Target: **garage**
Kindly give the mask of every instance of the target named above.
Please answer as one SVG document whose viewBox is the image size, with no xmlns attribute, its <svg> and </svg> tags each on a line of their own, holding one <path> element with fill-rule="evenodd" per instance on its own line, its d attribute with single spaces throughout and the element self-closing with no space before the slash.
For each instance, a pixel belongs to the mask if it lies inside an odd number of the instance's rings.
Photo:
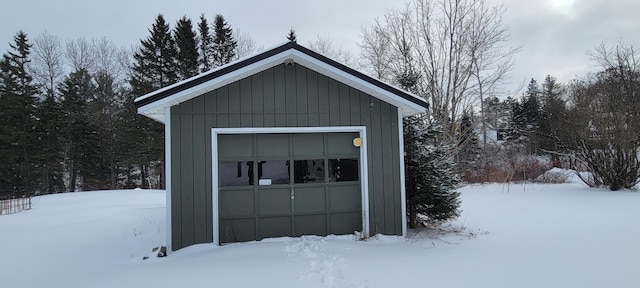
<svg viewBox="0 0 640 288">
<path fill-rule="evenodd" d="M 303 235 L 341 235 L 358 233 L 362 238 L 377 234 L 406 235 L 406 204 L 404 184 L 403 117 L 425 112 L 428 105 L 424 99 L 368 76 L 293 42 L 284 44 L 193 77 L 139 97 L 134 101 L 139 113 L 164 124 L 167 204 L 167 247 L 169 252 L 202 243 L 222 244 Z"/>
<path fill-rule="evenodd" d="M 362 204 L 360 176 L 360 148 L 353 144 L 361 139 L 359 133 L 349 132 L 336 133 L 288 133 L 232 134 L 218 134 L 218 168 L 219 180 L 218 184 L 220 243 L 258 240 L 274 237 L 311 235 L 349 234 L 355 231 L 362 231 Z"/>
</svg>

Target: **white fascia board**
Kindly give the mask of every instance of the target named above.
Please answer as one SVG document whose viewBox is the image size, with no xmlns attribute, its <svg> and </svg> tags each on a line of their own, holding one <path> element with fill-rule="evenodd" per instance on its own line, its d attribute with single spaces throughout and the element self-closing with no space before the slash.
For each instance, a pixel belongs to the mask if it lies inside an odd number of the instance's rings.
<svg viewBox="0 0 640 288">
<path fill-rule="evenodd" d="M 165 110 L 166 109 L 170 109 L 170 107 L 154 107 L 154 109 L 143 109 L 143 107 L 137 109 L 139 115 L 140 114 L 146 116 L 155 120 L 162 123 L 166 123 Z"/>
<path fill-rule="evenodd" d="M 330 77 L 338 81 L 346 84 L 364 92 L 381 100 L 389 103 L 400 108 L 403 116 L 409 116 L 420 113 L 425 112 L 425 108 L 418 104 L 412 102 L 395 94 L 385 90 L 344 71 L 337 68 L 327 63 L 314 58 L 306 54 L 296 50 L 294 50 L 292 54 L 294 61 L 315 71 Z M 417 96 L 409 94 L 412 96 L 417 98 Z"/>
</svg>

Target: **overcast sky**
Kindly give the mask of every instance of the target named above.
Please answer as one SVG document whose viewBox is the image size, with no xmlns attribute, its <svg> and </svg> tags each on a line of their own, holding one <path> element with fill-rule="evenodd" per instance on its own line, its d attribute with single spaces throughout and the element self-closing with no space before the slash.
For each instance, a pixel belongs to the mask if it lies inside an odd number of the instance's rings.
<svg viewBox="0 0 640 288">
<path fill-rule="evenodd" d="M 222 14 L 231 26 L 248 34 L 259 44 L 267 48 L 284 42 L 288 30 L 293 26 L 298 36 L 298 42 L 304 45 L 319 35 L 332 37 L 336 44 L 357 53 L 359 48 L 354 44 L 360 38 L 361 28 L 369 26 L 389 9 L 401 7 L 405 0 L 332 0 L 312 1 L 290 0 L 247 1 L 185 0 L 158 0 L 154 1 L 128 0 L 95 1 L 87 0 L 21 0 L 17 1 L 6 1 L 0 5 L 0 52 L 5 53 L 16 32 L 23 29 L 32 39 L 45 31 L 64 40 L 82 37 L 93 38 L 105 37 L 117 44 L 129 48 L 138 46 L 140 38 L 146 38 L 157 14 L 162 13 L 171 24 L 184 15 L 194 20 L 203 12 L 211 22 L 215 14 Z M 504 4 L 507 9 L 504 20 L 510 30 L 512 46 L 522 46 L 522 51 L 518 55 L 511 86 L 524 82 L 533 77 L 541 83 L 546 74 L 550 74 L 565 82 L 596 68 L 586 53 L 604 40 L 615 45 L 620 38 L 640 48 L 640 0 L 488 0 L 497 4 Z"/>
</svg>

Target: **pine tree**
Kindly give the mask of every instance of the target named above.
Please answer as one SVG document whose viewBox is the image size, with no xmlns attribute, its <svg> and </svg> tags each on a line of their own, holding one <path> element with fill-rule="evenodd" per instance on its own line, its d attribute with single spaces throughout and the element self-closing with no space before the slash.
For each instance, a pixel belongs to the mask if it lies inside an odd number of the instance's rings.
<svg viewBox="0 0 640 288">
<path fill-rule="evenodd" d="M 476 132 L 472 113 L 465 111 L 461 118 L 460 129 L 459 133 L 461 133 L 460 137 L 456 137 L 459 139 L 458 148 L 459 154 L 457 163 L 459 174 L 464 174 L 469 169 L 476 167 L 476 161 L 480 153 L 479 136 Z M 484 121 L 481 125 L 488 125 Z"/>
<path fill-rule="evenodd" d="M 404 131 L 405 167 L 407 207 L 409 226 L 413 228 L 430 223 L 438 223 L 455 218 L 459 216 L 460 194 L 456 189 L 459 179 L 453 170 L 454 164 L 451 154 L 452 147 L 436 139 L 441 138 L 442 127 L 428 119 L 426 115 L 410 117 L 403 122 Z"/>
<path fill-rule="evenodd" d="M 174 83 L 177 81 L 178 77 L 176 70 L 176 62 L 177 52 L 174 39 L 172 37 L 169 25 L 165 21 L 163 15 L 159 14 L 150 31 L 151 35 L 146 39 L 141 41 L 141 46 L 139 50 L 134 53 L 134 64 L 133 64 L 130 82 L 133 94 L 139 96 L 143 95 Z"/>
<path fill-rule="evenodd" d="M 213 50 L 212 46 L 213 40 L 210 30 L 208 22 L 203 13 L 200 17 L 200 22 L 198 23 L 199 37 L 199 47 L 198 45 L 199 56 L 198 61 L 201 72 L 209 71 L 212 67 L 212 60 L 213 56 L 211 54 Z"/>
<path fill-rule="evenodd" d="M 4 54 L 0 64 L 0 194 L 19 196 L 28 195 L 35 192 L 32 182 L 37 175 L 35 171 L 34 155 L 39 149 L 36 145 L 35 128 L 37 123 L 36 106 L 38 100 L 37 89 L 32 83 L 32 77 L 27 71 L 27 66 L 30 61 L 29 56 L 31 46 L 28 42 L 26 33 L 19 31 L 14 38 L 14 43 L 10 45 L 11 50 Z"/>
<path fill-rule="evenodd" d="M 45 99 L 39 104 L 38 108 L 39 124 L 36 126 L 39 151 L 37 156 L 39 178 L 38 183 L 41 194 L 58 193 L 65 191 L 63 179 L 64 171 L 62 164 L 64 160 L 63 154 L 62 137 L 62 122 L 63 120 L 61 106 L 54 95 L 47 88 L 47 93 Z"/>
<path fill-rule="evenodd" d="M 96 165 L 95 178 L 89 179 L 91 183 L 85 183 L 103 190 L 104 188 L 117 189 L 118 167 L 118 160 L 119 160 L 117 147 L 120 140 L 120 132 L 116 126 L 116 120 L 119 114 L 122 113 L 122 104 L 124 100 L 124 89 L 119 85 L 111 74 L 103 70 L 94 74 L 95 91 L 94 96 L 87 105 L 87 112 L 93 116 L 89 118 L 90 123 L 96 128 L 97 138 L 100 140 L 94 150 L 99 151 L 98 156 L 95 160 Z"/>
<path fill-rule="evenodd" d="M 235 50 L 237 46 L 237 43 L 233 36 L 232 30 L 226 22 L 223 16 L 217 13 L 214 20 L 214 31 L 215 35 L 213 41 L 213 66 L 218 67 L 226 64 L 232 61 L 235 55 Z"/>
<path fill-rule="evenodd" d="M 565 100 L 563 99 L 564 91 L 564 87 L 558 83 L 554 77 L 547 75 L 543 83 L 541 93 L 542 105 L 537 134 L 541 136 L 540 143 L 540 148 L 545 151 L 564 152 L 559 150 L 561 150 L 560 139 L 561 135 L 567 133 L 565 120 L 567 110 Z M 557 154 L 552 153 L 553 160 L 558 160 Z"/>
<path fill-rule="evenodd" d="M 151 35 L 145 40 L 141 40 L 141 47 L 134 55 L 134 62 L 130 79 L 131 93 L 130 97 L 135 98 L 175 83 L 179 77 L 176 71 L 177 62 L 176 57 L 177 53 L 176 46 L 171 34 L 169 26 L 160 13 L 150 31 Z M 140 127 L 138 130 L 129 130 L 125 137 L 139 140 L 136 144 L 136 156 L 130 161 L 137 161 L 126 166 L 136 165 L 141 170 L 141 183 L 143 188 L 147 188 L 149 183 L 146 178 L 154 165 L 161 171 L 160 183 L 163 183 L 164 175 L 164 126 L 157 122 L 137 114 L 136 109 L 133 105 L 133 99 L 128 99 L 124 108 L 126 114 L 132 118 L 127 119 L 130 126 Z"/>
<path fill-rule="evenodd" d="M 179 20 L 178 20 L 173 32 L 177 48 L 177 69 L 179 79 L 186 79 L 196 75 L 199 73 L 198 64 L 199 55 L 196 34 L 193 30 L 192 21 L 184 16 Z"/>
<path fill-rule="evenodd" d="M 512 143 L 527 149 L 528 153 L 534 154 L 539 152 L 539 138 L 536 133 L 539 128 L 539 121 L 541 116 L 540 97 L 540 90 L 536 80 L 532 78 L 527 89 L 520 102 L 513 103 L 512 112 L 511 129 L 509 132 L 508 140 Z"/>
<path fill-rule="evenodd" d="M 86 108 L 88 100 L 95 94 L 95 87 L 92 82 L 92 78 L 86 70 L 81 70 L 70 73 L 63 82 L 59 90 L 62 99 L 61 106 L 63 117 L 61 132 L 62 138 L 63 150 L 65 154 L 65 166 L 66 170 L 69 175 L 69 182 L 67 191 L 72 192 L 79 190 L 83 188 L 77 186 L 83 178 L 90 179 L 95 177 L 97 166 L 95 159 L 98 159 L 96 148 L 98 146 L 97 129 L 90 123 Z"/>
<path fill-rule="evenodd" d="M 442 141 L 442 127 L 434 124 L 425 113 L 404 118 L 403 123 L 403 129 L 405 160 L 405 177 L 408 225 L 412 228 L 430 223 L 439 223 L 459 216 L 460 194 L 455 189 L 460 180 L 453 171 L 454 165 L 451 155 L 453 148 Z M 402 73 L 395 79 L 405 90 L 412 91 L 420 79 L 417 73 L 412 72 L 411 66 L 407 65 Z"/>
<path fill-rule="evenodd" d="M 289 32 L 289 33 L 286 38 L 287 38 L 287 40 L 291 42 L 295 42 L 297 41 L 297 37 L 295 33 L 295 31 L 292 27 Z"/>
</svg>

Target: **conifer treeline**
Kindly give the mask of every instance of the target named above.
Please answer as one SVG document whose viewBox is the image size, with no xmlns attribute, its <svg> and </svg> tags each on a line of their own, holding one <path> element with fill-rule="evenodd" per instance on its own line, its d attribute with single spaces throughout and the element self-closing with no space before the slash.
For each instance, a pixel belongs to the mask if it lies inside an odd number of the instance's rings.
<svg viewBox="0 0 640 288">
<path fill-rule="evenodd" d="M 163 188 L 164 151 L 164 125 L 137 114 L 133 101 L 137 97 L 227 63 L 236 58 L 238 44 L 230 27 L 222 15 L 216 15 L 211 26 L 204 15 L 200 16 L 197 27 L 185 16 L 178 20 L 172 30 L 162 15 L 158 15 L 149 31 L 150 35 L 142 40 L 133 55 L 105 39 L 89 41 L 82 39 L 67 42 L 64 50 L 57 37 L 45 34 L 32 43 L 25 32 L 18 32 L 0 62 L 0 197 L 10 197 L 84 190 L 134 188 Z"/>
</svg>

